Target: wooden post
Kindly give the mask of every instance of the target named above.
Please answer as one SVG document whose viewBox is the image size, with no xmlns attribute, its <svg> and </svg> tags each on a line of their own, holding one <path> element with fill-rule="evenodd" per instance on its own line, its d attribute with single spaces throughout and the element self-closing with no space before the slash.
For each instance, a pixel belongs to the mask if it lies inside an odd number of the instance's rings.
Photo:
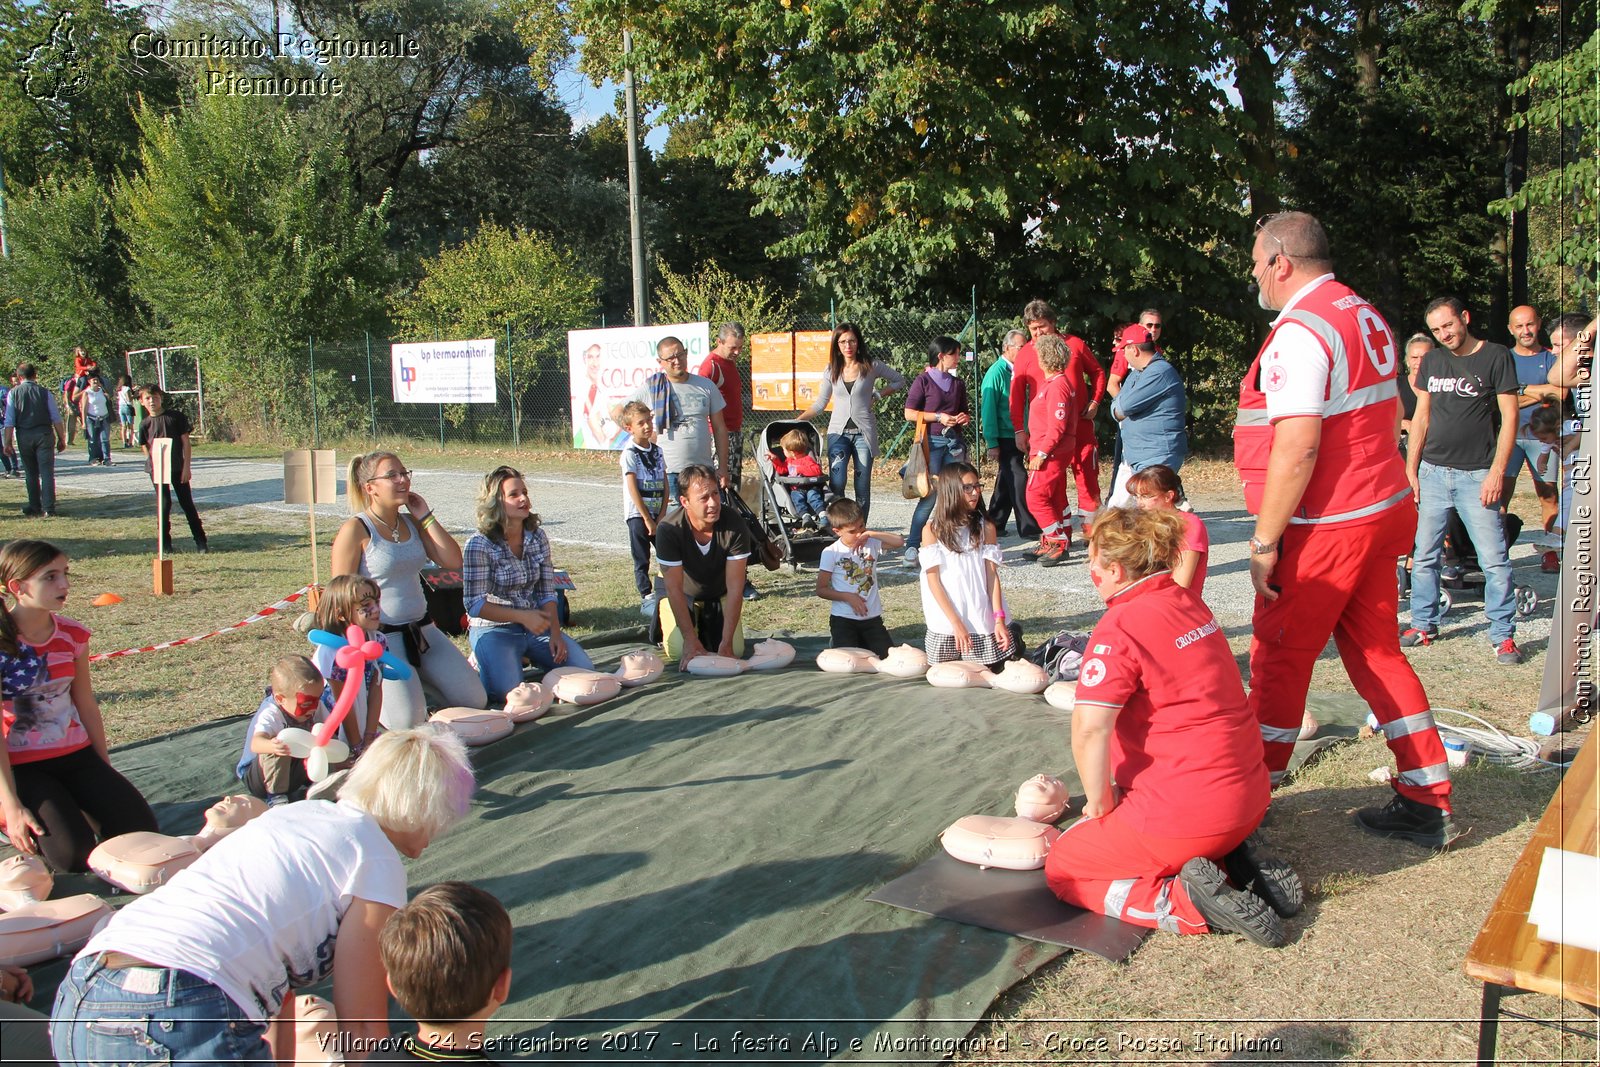
<svg viewBox="0 0 1600 1067">
<path fill-rule="evenodd" d="M 172 481 L 172 440 L 168 438 L 156 438 L 150 442 L 150 454 L 152 469 L 152 478 L 156 495 L 158 552 L 153 564 L 153 593 L 159 596 L 174 595 L 174 577 L 172 561 L 165 556 L 165 540 L 166 516 L 164 512 L 164 501 Z"/>
<path fill-rule="evenodd" d="M 290 504 L 303 503 L 307 505 L 311 560 L 311 580 L 307 602 L 309 609 L 315 610 L 321 599 L 320 566 L 318 555 L 315 506 L 320 503 L 335 503 L 337 484 L 336 456 L 333 450 L 320 450 L 301 449 L 284 451 L 284 501 Z"/>
</svg>

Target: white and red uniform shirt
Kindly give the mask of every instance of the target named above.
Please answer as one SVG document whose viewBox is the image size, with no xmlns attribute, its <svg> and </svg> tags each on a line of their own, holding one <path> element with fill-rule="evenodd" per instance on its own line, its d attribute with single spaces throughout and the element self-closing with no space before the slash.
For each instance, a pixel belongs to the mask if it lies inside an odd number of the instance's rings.
<svg viewBox="0 0 1600 1067">
<path fill-rule="evenodd" d="M 1042 388 L 1030 402 L 1028 424 L 1030 428 L 1029 452 L 1033 454 L 1041 454 L 1051 459 L 1070 460 L 1075 453 L 1079 406 L 1073 378 L 1066 372 L 1045 381 Z"/>
<path fill-rule="evenodd" d="M 71 695 L 78 657 L 86 651 L 91 631 L 76 620 L 52 614 L 55 627 L 48 640 L 37 646 L 21 645 L 22 655 L 14 656 L 0 652 L 0 705 L 10 763 L 16 765 L 63 756 L 89 746 L 90 740 Z"/>
<path fill-rule="evenodd" d="M 1400 353 L 1392 331 L 1373 305 L 1328 274 L 1308 282 L 1286 305 L 1274 321 L 1271 333 L 1241 384 L 1238 417 L 1234 431 L 1236 468 L 1244 484 L 1247 509 L 1253 514 L 1260 510 L 1274 423 L 1287 417 L 1316 416 L 1323 420 L 1316 468 L 1290 521 L 1294 524 L 1337 524 L 1367 520 L 1410 497 L 1410 492 L 1398 446 L 1398 392 L 1395 382 Z"/>
<path fill-rule="evenodd" d="M 1076 704 L 1117 710 L 1110 754 L 1112 778 L 1123 794 L 1118 808 L 1137 830 L 1159 836 L 1183 837 L 1225 832 L 1258 817 L 1267 805 L 1270 788 L 1258 722 L 1248 710 L 1240 672 L 1218 623 L 1196 593 L 1176 585 L 1164 570 L 1143 579 L 1114 595 L 1089 639 L 1077 683 Z"/>
<path fill-rule="evenodd" d="M 1039 364 L 1034 343 L 1031 339 L 1019 349 L 1013 365 L 1012 384 L 1009 401 L 1013 426 L 1018 430 L 1032 431 L 1028 418 L 1031 401 L 1043 390 L 1045 375 Z M 1098 403 L 1104 395 L 1106 378 L 1105 371 L 1084 341 L 1074 335 L 1060 334 L 1069 349 L 1069 359 L 1064 374 L 1075 384 L 1081 380 L 1086 385 L 1085 396 L 1080 396 L 1080 405 L 1075 414 L 1083 422 L 1083 412 L 1089 402 Z"/>
<path fill-rule="evenodd" d="M 723 415 L 726 429 L 730 434 L 741 430 L 744 411 L 741 376 L 736 363 L 712 351 L 694 373 L 710 380 L 716 385 L 724 401 Z"/>
</svg>

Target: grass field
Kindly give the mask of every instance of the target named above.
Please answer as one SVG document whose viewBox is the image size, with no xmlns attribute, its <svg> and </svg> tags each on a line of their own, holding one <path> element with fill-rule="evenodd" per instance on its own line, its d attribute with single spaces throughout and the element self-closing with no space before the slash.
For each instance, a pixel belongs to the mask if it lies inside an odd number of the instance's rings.
<svg viewBox="0 0 1600 1067">
<path fill-rule="evenodd" d="M 1363 741 L 1338 749 L 1277 793 L 1266 837 L 1297 864 L 1310 888 L 1308 911 L 1290 922 L 1290 947 L 1269 953 L 1233 937 L 1153 937 L 1123 966 L 1076 954 L 1046 968 L 999 1003 L 978 1032 L 1011 1043 L 999 1061 L 1183 1063 L 1229 1061 L 1435 1064 L 1472 1061 L 1480 987 L 1459 970 L 1467 947 L 1558 780 L 1479 764 L 1456 776 L 1459 820 L 1470 831 L 1454 851 L 1438 854 L 1361 835 L 1350 822 L 1351 809 L 1387 799 L 1367 773 L 1389 761 L 1381 741 Z M 96 653 L 216 630 L 304 586 L 310 573 L 303 539 L 248 508 L 207 513 L 208 529 L 226 551 L 175 558 L 178 597 L 158 598 L 150 594 L 150 519 L 143 501 L 109 497 L 92 517 L 70 516 L 44 521 L 17 518 L 20 483 L 0 482 L 0 540 L 42 535 L 62 545 L 72 557 L 73 593 L 67 610 L 92 626 Z M 114 744 L 254 710 L 272 659 L 308 648 L 284 616 L 176 650 L 128 656 L 96 665 L 93 678 Z M 1537 688 L 1543 648 L 1511 672 L 1497 667 L 1475 642 L 1444 642 L 1414 660 L 1434 700 L 1474 711 L 1512 733 L 1525 733 L 1526 699 Z M 575 636 L 639 625 L 627 561 L 592 549 L 562 545 L 557 557 L 577 581 Z M 824 625 L 811 574 L 782 571 L 761 580 L 767 596 L 746 608 L 747 627 L 757 632 L 817 632 Z M 1597 1063 L 1597 1042 L 1509 1021 L 1501 1027 L 1502 1062 Z M 885 576 L 885 613 L 899 639 L 921 641 L 916 581 L 905 571 Z M 1031 635 L 1092 626 L 1093 617 L 1062 618 L 1046 594 L 1021 590 L 1011 595 L 1013 612 Z M 1225 465 L 1196 464 L 1184 472 L 1197 498 L 1233 491 Z M 1593 1016 L 1551 998 L 1525 996 L 1512 1005 L 1521 1012 L 1593 1025 Z M 476 471 L 503 452 L 453 450 L 428 462 Z M 1328 654 L 1317 664 L 1315 686 L 1347 693 L 1350 687 L 1336 658 Z M 518 461 L 574 471 L 608 460 L 554 452 Z M 1230 626 L 1228 636 L 1242 663 L 1249 633 Z M 1041 741 L 1064 764 L 1069 758 L 1066 737 Z M 91 608 L 88 601 L 106 591 L 124 597 L 119 605 Z M 228 446 L 230 456 L 276 455 L 276 450 Z M 1018 780 L 1045 768 L 1019 767 Z"/>
</svg>

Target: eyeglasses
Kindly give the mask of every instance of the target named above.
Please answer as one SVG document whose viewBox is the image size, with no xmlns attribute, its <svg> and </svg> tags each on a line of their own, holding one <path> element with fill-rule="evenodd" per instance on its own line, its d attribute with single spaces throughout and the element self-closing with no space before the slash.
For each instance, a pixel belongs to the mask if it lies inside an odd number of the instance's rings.
<svg viewBox="0 0 1600 1067">
<path fill-rule="evenodd" d="M 403 468 L 399 470 L 374 475 L 370 480 L 388 480 L 397 482 L 404 480 L 408 480 L 412 477 L 413 472 Z"/>
<path fill-rule="evenodd" d="M 680 362 L 686 360 L 686 355 L 682 350 L 670 354 L 658 355 L 658 362 Z"/>
<path fill-rule="evenodd" d="M 964 493 L 981 493 L 983 486 L 981 482 L 961 482 L 961 488 Z"/>
</svg>

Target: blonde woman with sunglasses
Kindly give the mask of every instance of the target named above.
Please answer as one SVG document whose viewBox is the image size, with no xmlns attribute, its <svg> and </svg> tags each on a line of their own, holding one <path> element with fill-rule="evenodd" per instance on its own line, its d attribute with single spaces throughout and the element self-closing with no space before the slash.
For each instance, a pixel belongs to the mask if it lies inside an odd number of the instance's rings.
<svg viewBox="0 0 1600 1067">
<path fill-rule="evenodd" d="M 331 565 L 333 575 L 358 574 L 372 579 L 380 588 L 380 630 L 389 636 L 390 651 L 414 669 L 409 678 L 383 680 L 381 723 L 386 729 L 406 729 L 427 719 L 427 693 L 435 698 L 434 706 L 486 707 L 483 685 L 459 648 L 433 623 L 419 575 L 429 560 L 448 571 L 462 568 L 462 549 L 411 483 L 412 473 L 393 452 L 375 451 L 354 457 L 348 466 L 347 491 L 352 518 L 346 520 L 333 541 Z"/>
</svg>

